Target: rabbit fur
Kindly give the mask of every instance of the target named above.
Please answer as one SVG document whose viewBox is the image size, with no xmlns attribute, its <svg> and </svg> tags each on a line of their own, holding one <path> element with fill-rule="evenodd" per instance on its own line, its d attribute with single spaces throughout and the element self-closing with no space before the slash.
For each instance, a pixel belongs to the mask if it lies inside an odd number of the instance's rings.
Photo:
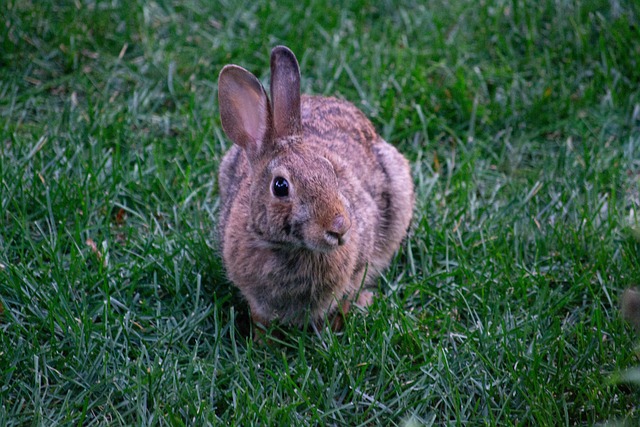
<svg viewBox="0 0 640 427">
<path fill-rule="evenodd" d="M 257 78 L 245 69 L 235 65 L 226 65 L 220 73 L 218 91 L 221 120 L 224 131 L 234 143 L 221 162 L 218 179 L 220 202 L 218 230 L 223 260 L 228 277 L 248 301 L 253 322 L 267 326 L 274 320 L 301 327 L 309 320 L 316 326 L 348 311 L 351 303 L 367 307 L 373 295 L 367 289 L 388 265 L 405 236 L 412 216 L 414 201 L 414 191 L 408 162 L 396 149 L 378 136 L 371 122 L 353 104 L 333 97 L 301 96 L 299 65 L 293 53 L 285 46 L 277 46 L 271 52 L 271 102 Z M 335 330 L 341 326 L 341 321 L 333 321 Z"/>
</svg>

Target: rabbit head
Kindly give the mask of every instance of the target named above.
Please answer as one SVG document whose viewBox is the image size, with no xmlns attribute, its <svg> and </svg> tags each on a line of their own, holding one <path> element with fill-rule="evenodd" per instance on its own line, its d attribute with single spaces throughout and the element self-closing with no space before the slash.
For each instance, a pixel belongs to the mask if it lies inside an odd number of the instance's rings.
<svg viewBox="0 0 640 427">
<path fill-rule="evenodd" d="M 303 248 L 313 251 L 329 252 L 349 242 L 352 219 L 351 206 L 340 190 L 336 170 L 341 163 L 327 156 L 321 156 L 304 144 L 301 117 L 300 73 L 297 60 L 288 48 L 280 46 L 273 49 L 271 56 L 271 103 L 258 79 L 244 68 L 234 65 L 225 66 L 219 76 L 219 101 L 222 126 L 229 138 L 242 149 L 250 167 L 249 228 L 264 242 L 270 245 Z"/>
</svg>

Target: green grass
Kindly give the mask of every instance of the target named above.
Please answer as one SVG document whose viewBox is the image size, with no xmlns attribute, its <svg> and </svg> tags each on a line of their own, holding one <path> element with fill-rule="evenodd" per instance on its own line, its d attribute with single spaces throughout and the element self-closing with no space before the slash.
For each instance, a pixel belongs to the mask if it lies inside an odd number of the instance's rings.
<svg viewBox="0 0 640 427">
<path fill-rule="evenodd" d="M 285 2 L 177 1 L 41 1 L 5 0 L 0 7 L 0 425 L 496 425 L 589 425 L 608 422 L 635 425 L 640 419 L 638 383 L 614 380 L 637 365 L 634 336 L 617 311 L 621 291 L 640 282 L 640 146 L 640 7 L 635 0 L 605 1 L 351 1 L 338 7 L 316 0 Z M 418 198 L 412 233 L 380 285 L 380 295 L 368 313 L 351 316 L 341 334 L 322 330 L 319 337 L 290 329 L 269 346 L 255 343 L 246 335 L 247 309 L 225 277 L 214 240 L 217 205 L 216 170 L 228 142 L 221 129 L 216 98 L 217 73 L 225 63 L 239 63 L 267 82 L 269 50 L 276 44 L 287 44 L 300 58 L 304 92 L 338 95 L 356 103 L 389 141 L 411 158 Z"/>
</svg>

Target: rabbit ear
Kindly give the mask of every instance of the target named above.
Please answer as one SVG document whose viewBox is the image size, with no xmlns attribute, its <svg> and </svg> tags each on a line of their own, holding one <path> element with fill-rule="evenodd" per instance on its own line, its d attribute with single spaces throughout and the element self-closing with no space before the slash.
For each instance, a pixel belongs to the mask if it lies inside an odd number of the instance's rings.
<svg viewBox="0 0 640 427">
<path fill-rule="evenodd" d="M 220 73 L 218 83 L 218 95 L 221 121 L 224 131 L 231 140 L 245 150 L 251 158 L 255 158 L 262 150 L 262 146 L 269 137 L 270 127 L 270 107 L 266 92 L 256 77 L 245 69 L 235 65 L 226 65 Z"/>
<path fill-rule="evenodd" d="M 273 104 L 273 119 L 275 135 L 278 138 L 298 134 L 302 132 L 301 119 L 300 102 L 301 98 L 300 91 L 300 72 L 297 60 L 293 52 L 284 46 L 276 46 L 271 53 L 271 97 Z"/>
</svg>

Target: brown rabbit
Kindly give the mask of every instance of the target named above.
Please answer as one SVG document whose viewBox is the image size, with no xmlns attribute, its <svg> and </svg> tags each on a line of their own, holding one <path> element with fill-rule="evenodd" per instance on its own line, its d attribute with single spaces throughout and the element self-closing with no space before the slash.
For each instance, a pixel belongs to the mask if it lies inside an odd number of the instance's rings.
<svg viewBox="0 0 640 427">
<path fill-rule="evenodd" d="M 224 157 L 219 170 L 220 213 L 219 236 L 223 258 L 228 276 L 248 301 L 253 322 L 267 326 L 273 319 L 296 326 L 304 325 L 306 316 L 316 325 L 333 318 L 333 329 L 341 328 L 341 317 L 334 315 L 347 312 L 351 302 L 364 307 L 371 303 L 372 293 L 366 290 L 388 265 L 406 234 L 412 214 L 414 200 L 413 185 L 407 160 L 392 146 L 378 136 L 371 122 L 351 103 L 334 98 L 300 95 L 300 70 L 294 54 L 285 46 L 277 46 L 271 52 L 271 103 L 257 77 L 237 65 L 226 65 L 219 75 L 219 104 L 222 126 L 234 144 Z"/>
</svg>

